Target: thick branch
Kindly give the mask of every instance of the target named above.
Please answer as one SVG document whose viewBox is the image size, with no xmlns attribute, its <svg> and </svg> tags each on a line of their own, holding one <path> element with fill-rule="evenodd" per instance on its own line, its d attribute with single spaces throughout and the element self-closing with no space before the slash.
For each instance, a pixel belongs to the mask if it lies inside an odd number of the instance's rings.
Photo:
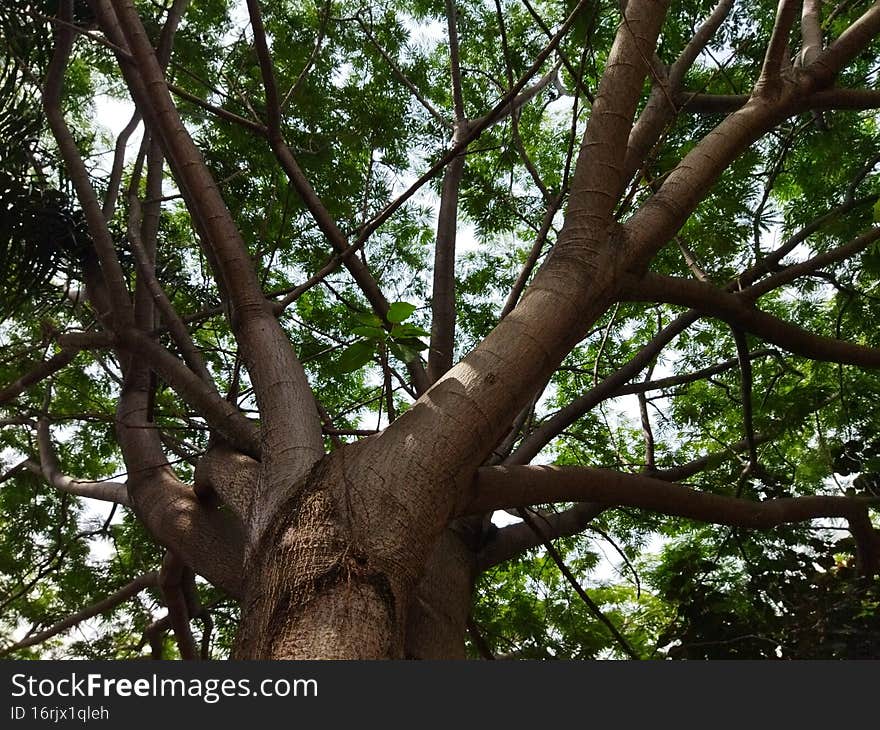
<svg viewBox="0 0 880 730">
<path fill-rule="evenodd" d="M 217 494 L 224 504 L 230 508 L 243 523 L 246 519 L 248 507 L 259 476 L 259 463 L 245 455 L 230 448 L 221 441 L 210 447 L 206 453 L 199 459 L 194 476 L 194 487 L 196 494 L 203 498 L 208 497 L 212 494 Z"/>
<path fill-rule="evenodd" d="M 805 74 L 814 88 L 821 88 L 829 85 L 841 70 L 857 57 L 880 31 L 880 3 L 875 2 L 862 16 L 853 23 L 812 62 L 805 70 Z"/>
<path fill-rule="evenodd" d="M 624 167 L 624 179 L 629 180 L 638 170 L 667 127 L 679 110 L 674 101 L 680 89 L 686 74 L 698 56 L 713 37 L 733 6 L 733 0 L 720 0 L 711 14 L 701 26 L 670 69 L 668 77 L 656 79 L 647 103 L 630 133 Z"/>
<path fill-rule="evenodd" d="M 624 292 L 623 297 L 635 301 L 661 302 L 690 307 L 707 313 L 753 334 L 792 353 L 816 360 L 855 365 L 872 368 L 880 367 L 880 349 L 870 348 L 853 343 L 817 335 L 753 307 L 744 294 L 729 294 L 707 283 L 658 275 L 650 273 Z"/>
<path fill-rule="evenodd" d="M 434 382 L 452 367 L 455 336 L 455 246 L 456 242 L 458 199 L 465 166 L 465 158 L 463 154 L 451 161 L 444 174 L 438 218 L 435 248 L 432 296 L 431 300 L 432 318 L 428 371 L 430 381 Z"/>
<path fill-rule="evenodd" d="M 106 33 L 113 39 L 122 36 L 137 64 L 135 70 L 123 64 L 123 70 L 140 109 L 153 132 L 158 135 L 198 229 L 205 237 L 222 284 L 232 306 L 231 325 L 250 373 L 262 419 L 262 436 L 279 461 L 289 464 L 293 474 L 302 473 L 323 455 L 320 423 L 305 375 L 288 339 L 268 307 L 247 249 L 210 173 L 171 100 L 161 67 L 131 0 L 114 0 L 113 5 L 119 15 L 119 24 L 105 3 L 100 17 Z"/>
<path fill-rule="evenodd" d="M 499 529 L 477 556 L 477 568 L 481 572 L 524 553 L 525 551 L 542 545 L 545 541 L 579 534 L 600 514 L 608 508 L 604 505 L 588 502 L 581 502 L 566 510 L 556 513 L 543 513 L 534 520 L 536 529 L 524 522 L 511 525 Z"/>
<path fill-rule="evenodd" d="M 760 502 L 703 492 L 650 477 L 587 467 L 503 466 L 479 468 L 472 488 L 469 501 L 459 509 L 459 514 L 480 514 L 494 510 L 558 502 L 587 501 L 610 506 L 625 506 L 712 523 L 746 528 L 761 529 L 823 517 L 842 517 L 850 521 L 866 566 L 872 571 L 877 566 L 869 523 L 867 533 L 864 524 L 868 507 L 879 504 L 879 499 L 832 496 L 809 496 L 768 500 Z"/>
<path fill-rule="evenodd" d="M 190 616 L 184 589 L 185 582 L 193 580 L 193 573 L 180 560 L 174 553 L 169 550 L 165 554 L 159 574 L 158 584 L 168 611 L 168 616 L 182 660 L 196 660 L 201 657 L 190 627 Z"/>
<path fill-rule="evenodd" d="M 797 15 L 797 0 L 779 0 L 775 22 L 766 51 L 760 76 L 755 88 L 755 93 L 759 95 L 772 96 L 776 94 L 781 86 L 781 73 L 788 60 L 789 48 L 789 35 Z"/>
<path fill-rule="evenodd" d="M 732 9 L 735 0 L 719 0 L 712 12 L 695 33 L 669 71 L 669 84 L 671 88 L 677 90 L 683 81 L 687 72 L 693 65 L 697 58 L 712 39 Z"/>
<path fill-rule="evenodd" d="M 192 489 L 183 484 L 166 468 L 159 468 L 148 474 L 129 475 L 129 481 L 134 511 L 158 543 L 173 551 L 198 574 L 234 597 L 240 597 L 244 579 L 243 573 L 245 538 L 241 522 L 230 512 L 202 504 Z"/>
<path fill-rule="evenodd" d="M 123 483 L 111 481 L 91 481 L 74 479 L 62 473 L 55 451 L 51 443 L 48 419 L 42 418 L 38 421 L 37 430 L 37 435 L 40 460 L 38 471 L 32 467 L 37 465 L 29 461 L 28 468 L 41 474 L 49 484 L 61 491 L 88 498 L 120 504 L 126 506 L 131 506 L 127 486 Z"/>
<path fill-rule="evenodd" d="M 801 37 L 802 45 L 798 60 L 801 66 L 808 66 L 817 58 L 822 49 L 821 12 L 821 0 L 803 0 L 801 18 Z"/>
</svg>

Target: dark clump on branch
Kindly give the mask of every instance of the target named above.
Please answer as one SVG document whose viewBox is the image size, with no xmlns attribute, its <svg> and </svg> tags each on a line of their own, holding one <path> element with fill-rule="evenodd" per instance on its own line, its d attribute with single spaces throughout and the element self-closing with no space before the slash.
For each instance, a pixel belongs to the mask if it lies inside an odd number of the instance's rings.
<svg viewBox="0 0 880 730">
<path fill-rule="evenodd" d="M 53 288 L 52 279 L 59 275 L 71 276 L 80 269 L 83 258 L 89 250 L 89 237 L 81 212 L 73 209 L 64 195 L 57 191 L 40 191 L 23 186 L 0 169 L 0 315 L 4 318 L 33 300 L 34 292 Z"/>
</svg>

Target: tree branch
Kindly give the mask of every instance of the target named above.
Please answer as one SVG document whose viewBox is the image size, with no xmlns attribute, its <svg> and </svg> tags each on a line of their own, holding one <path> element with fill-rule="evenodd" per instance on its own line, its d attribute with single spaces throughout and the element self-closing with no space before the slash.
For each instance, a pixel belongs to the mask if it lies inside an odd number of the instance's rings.
<svg viewBox="0 0 880 730">
<path fill-rule="evenodd" d="M 801 18 L 801 51 L 798 57 L 799 65 L 803 67 L 808 66 L 817 58 L 822 49 L 821 10 L 821 0 L 803 0 Z"/>
<path fill-rule="evenodd" d="M 40 461 L 39 465 L 29 460 L 26 466 L 33 472 L 42 475 L 49 484 L 60 491 L 79 496 L 119 504 L 130 507 L 131 503 L 128 493 L 127 486 L 123 483 L 111 481 L 91 481 L 75 479 L 62 473 L 55 451 L 52 446 L 48 419 L 42 416 L 37 423 L 37 436 Z"/>
<path fill-rule="evenodd" d="M 256 425 L 242 414 L 234 405 L 225 400 L 165 348 L 146 334 L 138 330 L 131 329 L 121 332 L 117 343 L 134 355 L 146 358 L 150 365 L 181 398 L 199 412 L 210 426 L 245 453 L 259 459 L 262 451 L 259 435 Z"/>
<path fill-rule="evenodd" d="M 682 83 L 688 70 L 692 67 L 697 58 L 716 34 L 721 25 L 727 17 L 734 4 L 734 0 L 719 0 L 712 12 L 694 34 L 670 69 L 669 74 L 669 85 L 674 90 L 678 90 Z"/>
<path fill-rule="evenodd" d="M 524 553 L 525 551 L 543 545 L 544 541 L 580 534 L 588 524 L 608 508 L 604 505 L 588 502 L 581 502 L 566 510 L 554 513 L 542 513 L 539 519 L 535 520 L 536 530 L 524 522 L 501 527 L 477 555 L 477 569 L 482 572 Z"/>
<path fill-rule="evenodd" d="M 784 65 L 788 62 L 789 46 L 789 35 L 797 14 L 797 0 L 779 0 L 777 7 L 777 13 L 764 58 L 763 64 L 759 79 L 755 86 L 755 93 L 759 96 L 774 97 L 777 93 L 781 86 L 781 74 Z"/>
<path fill-rule="evenodd" d="M 193 573 L 187 567 L 170 549 L 165 555 L 159 573 L 158 584 L 168 611 L 168 616 L 182 660 L 196 660 L 201 657 L 190 627 L 190 615 L 184 591 L 184 582 L 193 580 Z"/>
<path fill-rule="evenodd" d="M 170 334 L 190 369 L 213 390 L 216 390 L 213 379 L 208 370 L 204 359 L 194 344 L 188 330 L 156 278 L 154 264 L 149 259 L 138 229 L 140 214 L 140 204 L 136 196 L 130 196 L 129 203 L 131 213 L 129 221 L 128 234 L 139 275 L 150 294 Z"/>
<path fill-rule="evenodd" d="M 696 310 L 681 315 L 668 325 L 649 342 L 639 350 L 629 362 L 606 378 L 602 382 L 543 422 L 526 438 L 507 460 L 507 464 L 526 464 L 539 453 L 541 449 L 566 428 L 601 402 L 612 396 L 630 380 L 645 368 L 665 346 L 700 317 Z"/>
<path fill-rule="evenodd" d="M 872 368 L 880 367 L 880 350 L 844 341 L 817 335 L 753 307 L 746 293 L 740 294 L 730 294 L 706 283 L 650 273 L 638 281 L 637 286 L 629 286 L 623 293 L 623 298 L 633 301 L 661 302 L 690 307 L 711 315 L 751 333 L 792 353 L 816 360 L 855 365 Z"/>
<path fill-rule="evenodd" d="M 0 657 L 6 656 L 13 652 L 39 644 L 89 619 L 112 610 L 121 604 L 148 588 L 157 587 L 158 573 L 154 571 L 143 575 L 136 578 L 122 588 L 88 607 L 62 620 L 45 630 L 0 650 Z"/>
<path fill-rule="evenodd" d="M 106 284 L 113 310 L 104 313 L 111 323 L 127 324 L 133 316 L 130 297 L 115 249 L 115 245 L 105 219 L 104 214 L 79 151 L 61 110 L 61 97 L 64 81 L 64 74 L 74 43 L 75 33 L 67 26 L 55 25 L 55 47 L 49 67 L 43 94 L 43 108 L 79 201 L 85 214 L 94 249 L 100 263 L 101 274 Z M 59 7 L 59 19 L 70 22 L 73 16 L 73 0 L 62 0 Z"/>
<path fill-rule="evenodd" d="M 826 87 L 832 83 L 837 74 L 856 58 L 880 31 L 880 3 L 875 2 L 861 17 L 847 27 L 845 31 L 821 53 L 815 59 L 804 71 L 804 76 L 810 89 Z"/>
<path fill-rule="evenodd" d="M 713 11 L 694 35 L 671 68 L 667 78 L 655 79 L 648 101 L 630 132 L 623 172 L 624 180 L 630 180 L 644 163 L 647 155 L 657 143 L 664 131 L 680 110 L 680 105 L 675 105 L 675 100 L 681 89 L 685 76 L 699 55 L 713 37 L 733 6 L 733 0 L 720 0 Z"/>
<path fill-rule="evenodd" d="M 232 307 L 231 325 L 251 376 L 262 418 L 262 438 L 278 457 L 278 465 L 287 464 L 291 475 L 302 473 L 324 455 L 320 424 L 306 377 L 288 339 L 268 307 L 247 249 L 210 173 L 171 100 L 161 67 L 131 0 L 114 0 L 113 6 L 119 15 L 118 21 L 104 0 L 99 18 L 110 39 L 123 38 L 136 62 L 134 70 L 122 62 L 123 73 L 149 126 L 159 137 L 190 211 L 211 252 L 219 279 Z"/>
<path fill-rule="evenodd" d="M 542 544 L 563 575 L 593 615 L 607 628 L 626 655 L 633 659 L 641 658 L 613 623 L 604 614 L 599 607 L 585 591 L 550 541 L 542 536 Z M 522 509 L 520 514 L 524 521 L 537 535 L 541 535 L 540 529 L 526 510 Z"/>
<path fill-rule="evenodd" d="M 26 373 L 5 387 L 0 390 L 0 406 L 15 398 L 31 386 L 53 375 L 71 363 L 79 353 L 80 349 L 76 347 L 63 347 L 60 351 L 47 360 L 42 361 Z"/>
<path fill-rule="evenodd" d="M 254 34 L 255 47 L 259 61 L 268 110 L 267 137 L 273 152 L 289 180 L 336 253 L 341 255 L 350 248 L 346 235 L 341 231 L 300 167 L 289 147 L 283 139 L 280 109 L 271 57 L 259 7 L 257 0 L 248 0 L 248 9 Z M 376 281 L 363 261 L 353 256 L 340 256 L 340 260 L 346 267 L 387 329 L 391 330 L 392 324 L 387 321 L 389 304 Z M 417 392 L 427 390 L 428 381 L 421 364 L 417 359 L 407 364 Z"/>
<path fill-rule="evenodd" d="M 768 500 L 760 502 L 703 492 L 650 477 L 586 467 L 522 466 L 483 467 L 478 470 L 467 502 L 456 511 L 461 515 L 486 513 L 494 510 L 558 502 L 588 501 L 609 506 L 625 506 L 717 524 L 757 529 L 765 529 L 788 523 L 801 522 L 820 517 L 839 517 L 849 519 L 865 570 L 871 574 L 877 569 L 874 540 L 867 514 L 868 508 L 880 504 L 880 499 L 833 496 L 809 496 Z"/>
</svg>

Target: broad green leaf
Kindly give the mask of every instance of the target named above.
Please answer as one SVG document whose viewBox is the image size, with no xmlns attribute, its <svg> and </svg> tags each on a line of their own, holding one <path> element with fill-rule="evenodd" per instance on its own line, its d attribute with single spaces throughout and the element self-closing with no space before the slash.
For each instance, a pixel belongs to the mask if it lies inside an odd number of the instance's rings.
<svg viewBox="0 0 880 730">
<path fill-rule="evenodd" d="M 424 347 L 420 348 L 415 348 L 397 341 L 392 341 L 389 345 L 390 351 L 400 360 L 407 363 L 415 361 L 419 356 L 419 349 L 425 349 Z"/>
<path fill-rule="evenodd" d="M 387 318 L 390 323 L 397 324 L 402 322 L 412 315 L 417 308 L 416 305 L 401 301 L 392 303 L 389 307 Z"/>
<path fill-rule="evenodd" d="M 355 312 L 354 317 L 360 322 L 365 325 L 375 327 L 381 327 L 382 322 L 378 316 L 371 312 Z"/>
<path fill-rule="evenodd" d="M 410 337 L 417 337 L 428 336 L 431 334 L 419 326 L 409 324 L 398 324 L 393 327 L 391 331 L 392 338 L 399 339 Z"/>
<path fill-rule="evenodd" d="M 352 328 L 353 334 L 372 339 L 383 339 L 386 335 L 386 331 L 380 327 L 368 326 L 360 326 Z"/>
<path fill-rule="evenodd" d="M 369 362 L 374 353 L 375 347 L 374 343 L 363 340 L 359 340 L 348 347 L 342 352 L 337 361 L 339 369 L 343 372 L 350 372 L 359 369 Z"/>
</svg>

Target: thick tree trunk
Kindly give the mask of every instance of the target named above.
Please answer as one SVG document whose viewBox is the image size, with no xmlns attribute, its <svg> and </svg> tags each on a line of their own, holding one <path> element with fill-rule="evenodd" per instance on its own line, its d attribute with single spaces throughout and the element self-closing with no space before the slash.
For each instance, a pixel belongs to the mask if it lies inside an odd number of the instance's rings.
<svg viewBox="0 0 880 730">
<path fill-rule="evenodd" d="M 239 631 L 233 657 L 243 659 L 272 659 L 463 658 L 465 633 L 476 572 L 473 529 L 464 521 L 454 529 L 442 529 L 433 544 L 425 540 L 425 530 L 406 521 L 388 501 L 388 465 L 375 463 L 376 449 L 353 445 L 329 455 L 299 483 L 290 486 L 290 498 L 279 501 L 273 516 L 250 517 L 251 523 L 270 525 L 248 550 Z M 406 480 L 415 492 L 414 475 L 398 472 L 398 479 Z"/>
</svg>

